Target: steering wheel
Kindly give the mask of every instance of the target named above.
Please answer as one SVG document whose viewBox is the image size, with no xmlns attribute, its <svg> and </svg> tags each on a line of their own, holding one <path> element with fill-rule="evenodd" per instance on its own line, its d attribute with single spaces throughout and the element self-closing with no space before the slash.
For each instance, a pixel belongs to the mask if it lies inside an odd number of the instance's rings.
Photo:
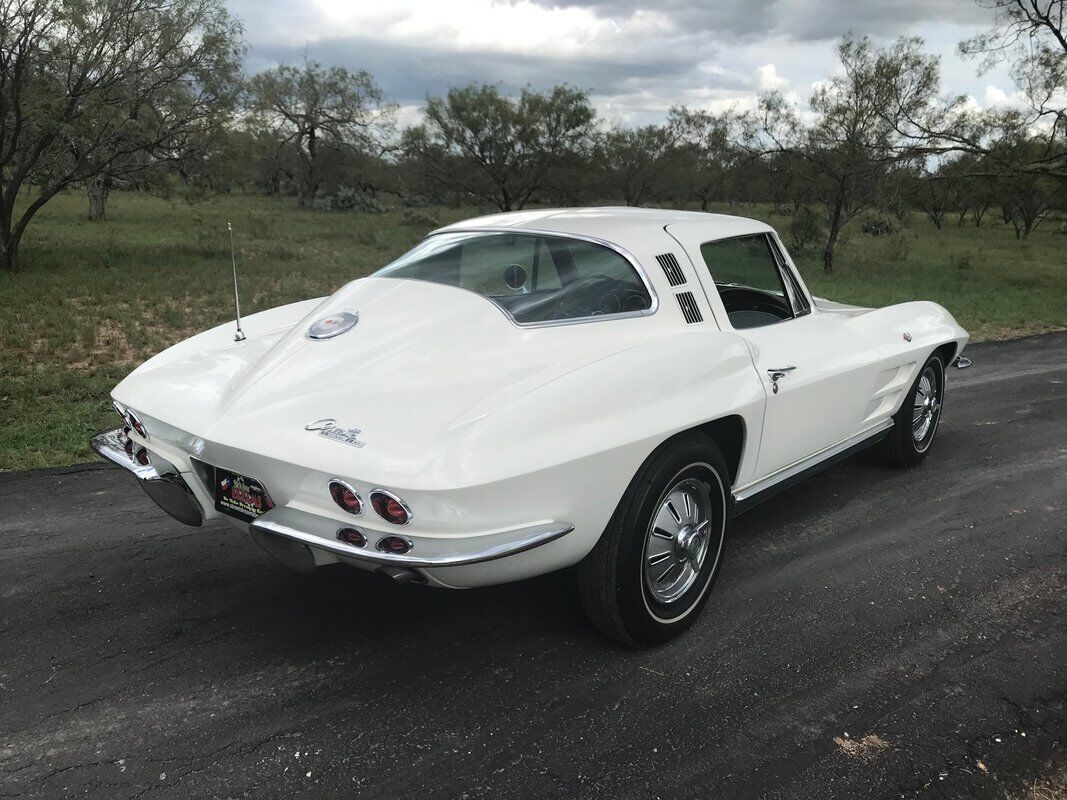
<svg viewBox="0 0 1067 800">
<path fill-rule="evenodd" d="M 778 321 L 790 319 L 793 315 L 792 310 L 784 299 L 767 292 L 746 287 L 719 287 L 719 293 L 728 315 L 739 312 L 753 312 L 773 318 Z"/>
<path fill-rule="evenodd" d="M 560 294 L 558 304 L 558 311 L 561 318 L 580 316 L 590 316 L 606 313 L 615 313 L 599 308 L 604 299 L 618 289 L 618 281 L 606 275 L 598 274 L 577 279 L 566 285 Z M 608 306 L 612 305 L 609 299 Z"/>
<path fill-rule="evenodd" d="M 596 305 L 594 315 L 606 315 L 619 313 L 640 311 L 648 308 L 648 299 L 645 294 L 632 288 L 618 287 L 607 291 L 601 296 Z"/>
</svg>

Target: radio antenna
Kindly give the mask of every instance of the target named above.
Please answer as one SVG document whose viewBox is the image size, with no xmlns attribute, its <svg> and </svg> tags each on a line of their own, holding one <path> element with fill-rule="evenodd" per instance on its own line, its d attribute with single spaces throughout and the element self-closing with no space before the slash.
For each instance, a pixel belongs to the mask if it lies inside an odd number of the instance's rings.
<svg viewBox="0 0 1067 800">
<path fill-rule="evenodd" d="M 234 342 L 244 341 L 246 337 L 241 327 L 240 305 L 238 288 L 236 258 L 235 249 L 233 228 L 231 223 L 227 221 L 231 250 L 231 259 L 235 307 L 236 319 L 236 332 L 234 336 Z"/>
</svg>

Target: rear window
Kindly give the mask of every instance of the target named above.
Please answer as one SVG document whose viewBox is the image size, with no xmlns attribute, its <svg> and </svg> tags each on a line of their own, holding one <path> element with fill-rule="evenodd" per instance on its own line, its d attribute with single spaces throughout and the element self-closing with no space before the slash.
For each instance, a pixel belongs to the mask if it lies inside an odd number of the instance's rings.
<svg viewBox="0 0 1067 800">
<path fill-rule="evenodd" d="M 600 244 L 564 236 L 506 232 L 457 232 L 432 235 L 401 258 L 374 274 L 378 277 L 424 280 L 474 291 L 498 305 L 518 324 L 529 324 L 645 313 L 651 310 L 653 304 L 649 289 L 632 263 L 616 250 Z"/>
</svg>

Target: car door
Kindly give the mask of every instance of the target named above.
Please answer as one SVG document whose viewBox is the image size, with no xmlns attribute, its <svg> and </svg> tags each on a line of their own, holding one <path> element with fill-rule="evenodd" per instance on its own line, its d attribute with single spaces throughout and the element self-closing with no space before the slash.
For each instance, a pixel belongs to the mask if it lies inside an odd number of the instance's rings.
<svg viewBox="0 0 1067 800">
<path fill-rule="evenodd" d="M 823 313 L 816 308 L 776 237 L 768 231 L 715 240 L 701 223 L 679 223 L 666 229 L 687 250 L 720 328 L 736 333 L 748 342 L 754 365 L 766 392 L 764 426 L 756 462 L 755 481 L 769 477 L 859 434 L 864 423 L 878 372 L 877 346 L 871 337 L 839 315 Z"/>
</svg>

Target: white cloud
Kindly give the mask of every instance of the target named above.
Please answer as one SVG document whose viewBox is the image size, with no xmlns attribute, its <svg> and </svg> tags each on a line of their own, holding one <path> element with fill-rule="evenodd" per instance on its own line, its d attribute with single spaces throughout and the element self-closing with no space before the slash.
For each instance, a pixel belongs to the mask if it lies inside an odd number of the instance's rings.
<svg viewBox="0 0 1067 800">
<path fill-rule="evenodd" d="M 762 91 L 776 90 L 785 86 L 789 81 L 778 74 L 777 69 L 774 63 L 769 63 L 759 67 L 756 71 L 757 73 L 757 82 L 758 88 Z"/>
<path fill-rule="evenodd" d="M 515 55 L 564 58 L 591 58 L 639 46 L 642 41 L 657 40 L 679 33 L 670 18 L 654 10 L 636 10 L 624 18 L 600 17 L 592 8 L 544 6 L 525 0 L 502 2 L 495 0 L 453 0 L 447 3 L 400 0 L 384 3 L 354 3 L 349 0 L 314 0 L 328 24 L 315 33 L 315 37 L 371 36 L 379 40 L 402 42 L 406 45 L 423 43 L 436 49 L 463 52 L 475 51 Z"/>
<path fill-rule="evenodd" d="M 984 104 L 987 108 L 1005 104 L 1008 100 L 1008 93 L 993 85 L 986 85 L 984 93 Z"/>
<path fill-rule="evenodd" d="M 787 91 L 804 114 L 810 90 L 841 69 L 832 42 L 844 30 L 870 35 L 879 46 L 904 33 L 922 30 L 931 51 L 942 55 L 944 94 L 971 94 L 987 106 L 1016 102 L 1005 68 L 977 77 L 974 63 L 955 54 L 955 43 L 989 25 L 991 16 L 953 0 L 901 0 L 897 3 L 851 0 L 756 0 L 716 4 L 694 0 L 393 0 L 370 2 L 351 0 L 223 0 L 245 22 L 250 51 L 246 67 L 251 73 L 281 63 L 299 63 L 305 56 L 325 64 L 370 70 L 390 98 L 402 104 L 402 120 L 417 120 L 424 98 L 473 81 L 499 84 L 506 93 L 528 85 L 540 90 L 562 82 L 590 91 L 594 104 L 609 118 L 640 124 L 662 121 L 668 107 L 680 104 L 716 110 L 752 106 L 758 93 L 770 90 Z"/>
</svg>

